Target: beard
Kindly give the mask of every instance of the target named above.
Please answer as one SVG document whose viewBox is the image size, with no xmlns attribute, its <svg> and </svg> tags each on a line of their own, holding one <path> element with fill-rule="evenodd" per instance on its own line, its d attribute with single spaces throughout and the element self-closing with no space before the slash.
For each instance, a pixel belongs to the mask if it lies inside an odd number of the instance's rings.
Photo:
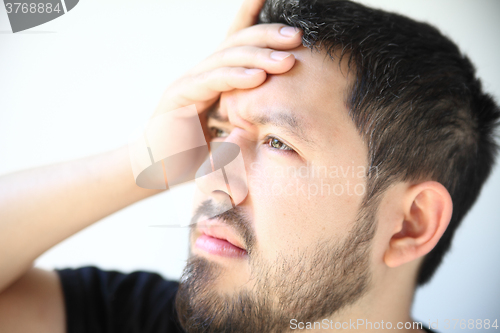
<svg viewBox="0 0 500 333">
<path fill-rule="evenodd" d="M 176 299 L 176 310 L 182 327 L 187 333 L 204 332 L 281 332 L 289 330 L 291 318 L 301 322 L 312 322 L 329 317 L 343 308 L 355 302 L 367 291 L 371 274 L 369 268 L 369 248 L 374 235 L 374 213 L 361 214 L 346 238 L 341 242 L 325 241 L 299 251 L 287 251 L 281 254 L 273 262 L 263 259 L 255 250 L 255 240 L 248 219 L 241 208 L 237 206 L 231 210 L 215 216 L 240 232 L 245 241 L 251 273 L 251 286 L 229 294 L 217 291 L 217 282 L 224 269 L 218 264 L 198 256 L 191 256 L 182 275 Z M 199 207 L 195 218 L 215 211 L 215 207 L 208 200 Z"/>
</svg>

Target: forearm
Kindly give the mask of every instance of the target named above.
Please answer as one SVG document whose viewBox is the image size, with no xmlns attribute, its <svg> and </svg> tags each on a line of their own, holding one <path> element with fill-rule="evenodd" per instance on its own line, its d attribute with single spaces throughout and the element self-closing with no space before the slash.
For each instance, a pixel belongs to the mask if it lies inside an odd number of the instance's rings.
<svg viewBox="0 0 500 333">
<path fill-rule="evenodd" d="M 50 166 L 14 173 L 0 177 L 0 292 L 23 274 L 37 257 L 53 246 L 82 229 L 103 218 L 135 202 L 159 192 L 159 190 L 148 190 L 140 188 L 135 184 L 130 165 L 127 146 L 114 151 L 82 159 Z"/>
</svg>

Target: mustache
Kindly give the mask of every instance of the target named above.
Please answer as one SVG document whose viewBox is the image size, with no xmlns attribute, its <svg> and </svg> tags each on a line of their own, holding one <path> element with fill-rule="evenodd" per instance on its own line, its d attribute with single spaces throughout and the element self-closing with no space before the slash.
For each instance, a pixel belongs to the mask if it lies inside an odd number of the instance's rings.
<svg viewBox="0 0 500 333">
<path fill-rule="evenodd" d="M 220 207 L 211 200 L 209 199 L 202 202 L 197 208 L 191 220 L 190 226 L 193 230 L 197 225 L 199 219 L 204 216 L 212 216 L 207 220 L 217 219 L 222 222 L 233 228 L 242 236 L 246 250 L 250 255 L 255 243 L 255 238 L 250 219 L 241 206 L 235 206 L 231 209 L 218 214 L 217 212 L 221 211 Z"/>
</svg>

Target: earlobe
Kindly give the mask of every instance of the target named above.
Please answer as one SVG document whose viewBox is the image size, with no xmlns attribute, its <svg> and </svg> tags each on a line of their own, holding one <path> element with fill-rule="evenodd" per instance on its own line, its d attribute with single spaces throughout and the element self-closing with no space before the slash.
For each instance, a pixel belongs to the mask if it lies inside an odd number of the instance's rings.
<svg viewBox="0 0 500 333">
<path fill-rule="evenodd" d="M 404 196 L 402 202 L 404 215 L 404 219 L 398 223 L 397 230 L 392 236 L 390 240 L 389 245 L 384 255 L 384 260 L 387 266 L 392 267 L 396 267 L 419 258 L 430 252 L 438 242 L 445 231 L 450 221 L 452 213 L 452 202 L 450 194 L 442 184 L 434 181 L 426 181 L 409 187 Z"/>
</svg>

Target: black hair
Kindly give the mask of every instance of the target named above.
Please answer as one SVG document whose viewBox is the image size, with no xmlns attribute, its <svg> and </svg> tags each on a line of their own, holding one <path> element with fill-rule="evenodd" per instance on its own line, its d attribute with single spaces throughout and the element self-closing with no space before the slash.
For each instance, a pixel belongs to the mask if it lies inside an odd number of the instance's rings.
<svg viewBox="0 0 500 333">
<path fill-rule="evenodd" d="M 462 54 L 456 45 L 431 25 L 415 21 L 404 16 L 375 9 L 349 1 L 321 0 L 267 0 L 259 16 L 259 23 L 282 23 L 299 28 L 303 31 L 303 45 L 313 49 L 325 51 L 333 59 L 348 59 L 349 68 L 356 74 L 346 102 L 351 118 L 368 146 L 368 170 L 378 170 L 367 174 L 367 192 L 363 206 L 377 209 L 382 193 L 394 182 L 415 182 L 425 180 L 435 180 L 444 185 L 450 194 L 454 205 L 451 221 L 443 236 L 433 250 L 425 256 L 416 281 L 420 286 L 430 280 L 449 248 L 456 229 L 479 195 L 482 186 L 492 170 L 498 147 L 495 141 L 495 130 L 499 124 L 500 111 L 491 96 L 483 92 L 480 81 L 475 75 L 474 67 L 468 58 Z"/>
</svg>

